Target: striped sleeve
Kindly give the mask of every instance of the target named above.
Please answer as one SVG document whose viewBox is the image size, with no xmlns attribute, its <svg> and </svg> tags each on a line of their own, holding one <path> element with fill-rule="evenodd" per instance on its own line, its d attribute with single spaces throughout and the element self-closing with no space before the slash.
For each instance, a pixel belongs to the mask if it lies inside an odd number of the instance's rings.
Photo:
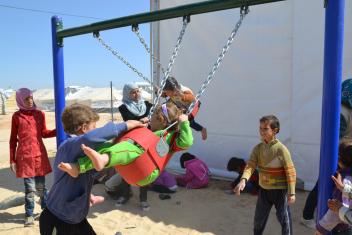
<svg viewBox="0 0 352 235">
<path fill-rule="evenodd" d="M 288 195 L 295 194 L 296 178 L 296 171 L 292 161 L 290 153 L 286 147 L 284 146 L 282 146 L 282 152 L 283 162 L 286 176 L 288 191 Z"/>
<path fill-rule="evenodd" d="M 253 150 L 251 154 L 250 158 L 244 170 L 243 174 L 241 178 L 243 178 L 247 180 L 247 182 L 257 167 L 258 161 L 258 151 L 259 153 L 258 144 Z"/>
</svg>

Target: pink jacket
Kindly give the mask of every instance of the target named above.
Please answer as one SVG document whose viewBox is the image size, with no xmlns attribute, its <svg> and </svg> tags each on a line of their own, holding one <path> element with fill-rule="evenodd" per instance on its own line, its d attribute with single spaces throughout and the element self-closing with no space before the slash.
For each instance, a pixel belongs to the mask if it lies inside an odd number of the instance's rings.
<svg viewBox="0 0 352 235">
<path fill-rule="evenodd" d="M 44 113 L 39 110 L 21 110 L 14 113 L 12 117 L 12 121 L 10 141 L 10 163 L 16 163 L 17 169 L 16 176 L 19 178 L 25 178 L 37 176 L 44 176 L 52 171 L 45 146 L 44 145 L 42 138 L 56 137 L 56 130 L 47 130 Z"/>
<path fill-rule="evenodd" d="M 183 186 L 187 188 L 195 189 L 202 188 L 207 186 L 209 182 L 209 178 L 210 172 L 207 166 L 204 162 L 199 159 L 196 158 L 185 162 L 185 164 L 186 174 L 181 176 L 177 177 L 177 183 L 181 186 Z"/>
</svg>

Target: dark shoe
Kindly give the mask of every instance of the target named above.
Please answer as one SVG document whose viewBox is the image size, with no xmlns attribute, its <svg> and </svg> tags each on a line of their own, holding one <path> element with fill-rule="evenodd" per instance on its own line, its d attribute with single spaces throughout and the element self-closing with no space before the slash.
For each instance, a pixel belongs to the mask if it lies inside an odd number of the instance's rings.
<svg viewBox="0 0 352 235">
<path fill-rule="evenodd" d="M 161 193 L 160 195 L 159 193 L 159 198 L 162 200 L 171 199 L 171 196 L 170 195 Z"/>
<path fill-rule="evenodd" d="M 116 201 L 115 206 L 120 207 L 128 202 L 128 199 L 124 197 L 120 196 L 122 197 L 119 197 Z"/>
<path fill-rule="evenodd" d="M 141 203 L 140 201 L 140 206 L 143 211 L 149 211 L 150 210 L 150 206 L 148 202 L 144 201 L 142 201 Z"/>
</svg>

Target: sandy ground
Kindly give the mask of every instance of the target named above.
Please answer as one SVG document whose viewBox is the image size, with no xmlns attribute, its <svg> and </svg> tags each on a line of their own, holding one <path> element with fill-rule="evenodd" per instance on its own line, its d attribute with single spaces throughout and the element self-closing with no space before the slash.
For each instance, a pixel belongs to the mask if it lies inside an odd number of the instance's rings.
<svg viewBox="0 0 352 235">
<path fill-rule="evenodd" d="M 225 235 L 236 234 L 243 235 L 252 234 L 252 228 L 256 197 L 244 193 L 239 197 L 225 194 L 223 190 L 230 182 L 212 180 L 209 187 L 205 189 L 195 190 L 180 189 L 177 193 L 173 194 L 170 200 L 160 200 L 157 193 L 151 192 L 147 195 L 152 209 L 146 213 L 140 210 L 138 204 L 138 190 L 133 188 L 134 196 L 129 203 L 121 208 L 115 208 L 113 200 L 105 194 L 103 185 L 94 185 L 93 192 L 97 195 L 106 195 L 106 201 L 102 204 L 92 207 L 87 218 L 98 234 L 113 235 L 120 231 L 123 235 L 185 235 L 208 234 Z M 24 188 L 22 179 L 18 179 L 9 171 L 9 156 L 8 143 L 11 125 L 11 114 L 0 115 L 0 202 L 8 197 L 16 195 L 23 195 Z M 24 206 L 22 205 L 4 210 L 0 210 L 0 234 L 20 234 L 24 235 L 39 234 L 38 220 L 33 227 L 23 227 Z M 293 218 L 293 226 L 294 234 L 314 234 L 314 231 L 306 228 L 299 223 L 307 192 L 298 191 L 295 204 L 291 207 Z M 265 230 L 264 234 L 269 235 L 281 234 L 281 228 L 276 219 L 274 207 Z M 52 161 L 56 150 L 56 142 L 55 138 L 44 140 Z M 48 128 L 54 128 L 54 113 L 46 112 Z M 101 114 L 101 121 L 97 124 L 101 127 L 111 116 L 107 114 Z M 49 190 L 52 183 L 52 173 L 46 177 Z M 36 204 L 35 212 L 40 214 L 40 206 Z"/>
</svg>

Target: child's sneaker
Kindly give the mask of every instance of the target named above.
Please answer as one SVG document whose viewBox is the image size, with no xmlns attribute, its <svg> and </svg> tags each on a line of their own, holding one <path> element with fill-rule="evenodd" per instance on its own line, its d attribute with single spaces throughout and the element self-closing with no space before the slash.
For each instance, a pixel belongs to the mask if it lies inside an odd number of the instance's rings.
<svg viewBox="0 0 352 235">
<path fill-rule="evenodd" d="M 34 217 L 32 216 L 27 216 L 29 217 L 25 217 L 24 227 L 25 226 L 26 227 L 35 225 L 34 224 Z"/>
<path fill-rule="evenodd" d="M 143 211 L 149 211 L 150 210 L 150 206 L 148 202 L 144 201 L 142 201 L 141 203 L 140 201 L 140 206 Z"/>
<path fill-rule="evenodd" d="M 316 227 L 316 223 L 314 219 L 307 220 L 302 217 L 301 216 L 301 221 L 300 221 L 302 225 L 303 225 L 308 228 L 315 229 Z"/>
<path fill-rule="evenodd" d="M 120 207 L 125 204 L 127 203 L 128 199 L 122 196 L 120 196 L 116 201 L 115 206 Z"/>
</svg>

